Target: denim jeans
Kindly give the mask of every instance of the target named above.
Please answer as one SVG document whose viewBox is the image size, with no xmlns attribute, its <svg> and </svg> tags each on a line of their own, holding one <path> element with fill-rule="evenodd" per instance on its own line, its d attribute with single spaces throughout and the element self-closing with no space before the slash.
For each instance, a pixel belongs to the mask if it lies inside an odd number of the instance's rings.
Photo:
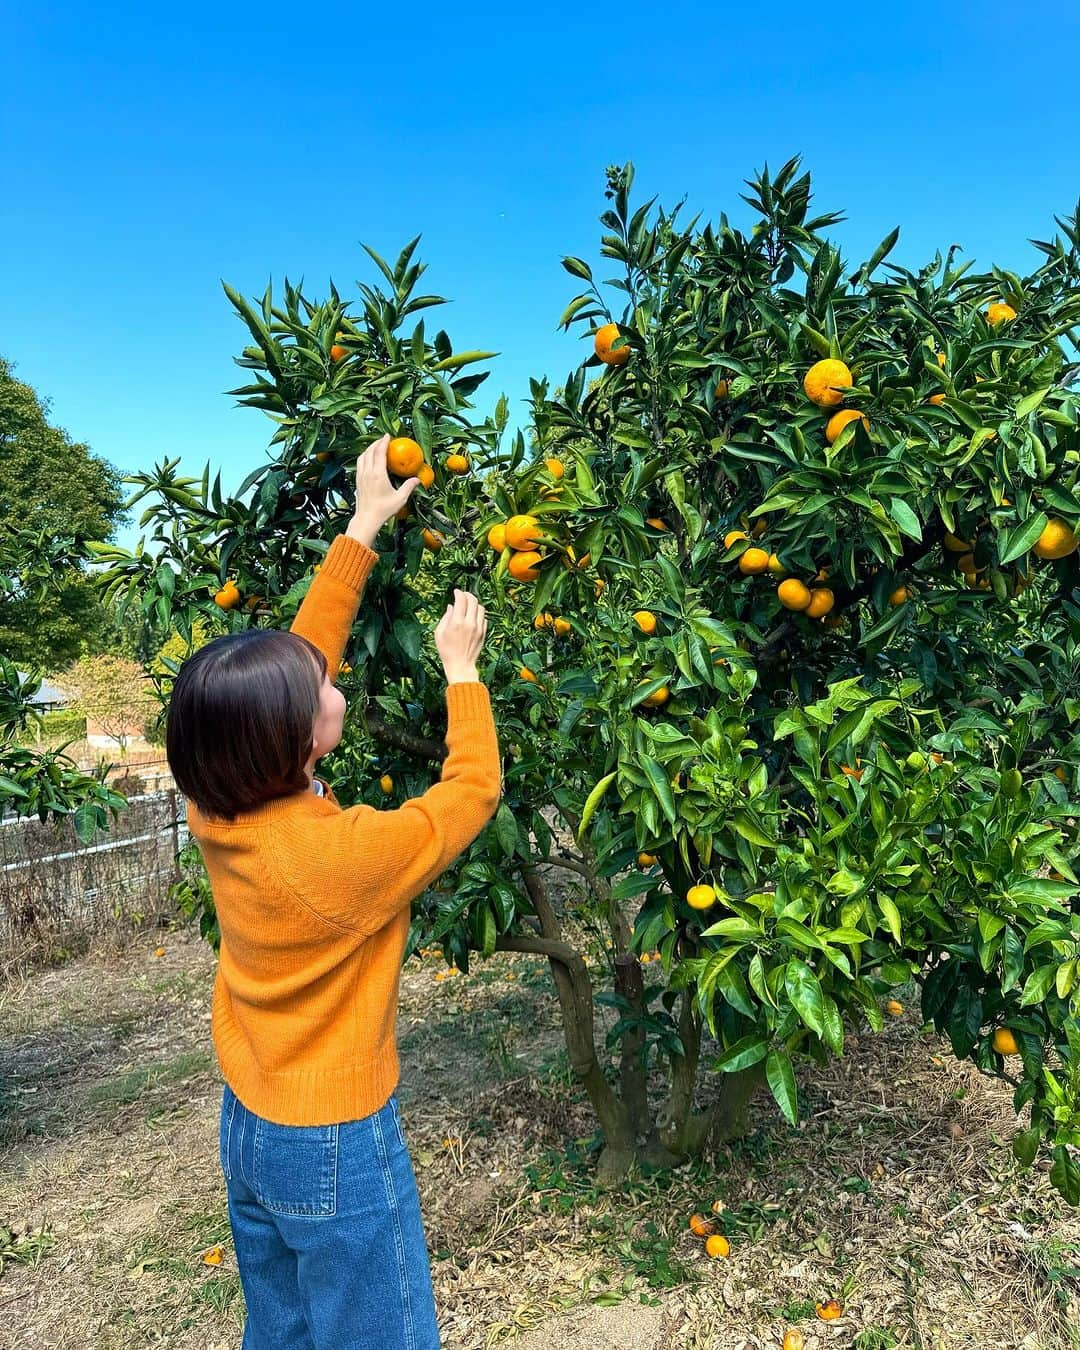
<svg viewBox="0 0 1080 1350">
<path fill-rule="evenodd" d="M 437 1350 L 440 1345 L 429 1265 L 414 1174 L 404 1138 L 395 1095 L 373 1115 L 339 1124 L 294 1126 L 271 1123 L 249 1111 L 225 1084 L 220 1121 L 220 1161 L 226 1179 L 229 1216 L 247 1311 L 242 1350 Z"/>
</svg>

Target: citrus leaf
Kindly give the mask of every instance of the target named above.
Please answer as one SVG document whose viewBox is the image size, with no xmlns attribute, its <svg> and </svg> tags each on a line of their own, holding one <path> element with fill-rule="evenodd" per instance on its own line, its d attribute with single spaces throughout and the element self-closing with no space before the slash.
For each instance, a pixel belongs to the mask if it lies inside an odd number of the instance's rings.
<svg viewBox="0 0 1080 1350">
<path fill-rule="evenodd" d="M 741 1038 L 728 1047 L 713 1061 L 712 1067 L 715 1072 L 737 1072 L 752 1066 L 766 1057 L 768 1053 L 768 1043 L 765 1037 L 752 1034 Z"/>
<path fill-rule="evenodd" d="M 797 1094 L 794 1073 L 790 1058 L 786 1053 L 773 1051 L 766 1058 L 766 1077 L 771 1091 L 787 1120 L 793 1125 L 797 1122 Z"/>
<path fill-rule="evenodd" d="M 589 823 L 608 787 L 616 776 L 616 772 L 612 771 L 599 781 L 594 787 L 586 800 L 577 832 L 578 840 L 582 838 Z"/>
<path fill-rule="evenodd" d="M 785 988 L 792 1005 L 807 1026 L 820 1036 L 824 1033 L 824 998 L 818 978 L 811 968 L 802 961 L 790 959 L 785 974 Z"/>
</svg>

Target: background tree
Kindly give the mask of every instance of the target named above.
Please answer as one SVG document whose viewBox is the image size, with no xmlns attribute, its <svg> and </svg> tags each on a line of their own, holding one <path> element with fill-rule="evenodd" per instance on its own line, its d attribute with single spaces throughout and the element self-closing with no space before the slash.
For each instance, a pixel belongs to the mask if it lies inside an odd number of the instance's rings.
<svg viewBox="0 0 1080 1350">
<path fill-rule="evenodd" d="M 121 756 L 125 755 L 132 727 L 141 728 L 159 706 L 154 689 L 145 671 L 138 663 L 114 655 L 102 654 L 81 658 L 59 676 L 61 687 L 74 693 L 76 711 L 99 725 L 103 733 L 118 741 Z"/>
<path fill-rule="evenodd" d="M 0 524 L 84 540 L 107 540 L 123 517 L 121 479 L 117 470 L 47 420 L 48 406 L 30 386 L 14 378 L 10 364 L 0 357 Z M 0 650 L 19 665 L 50 670 L 79 656 L 83 647 L 110 641 L 111 624 L 98 592 L 85 572 L 84 558 L 70 564 L 51 589 L 32 600 L 17 594 L 0 596 Z"/>
<path fill-rule="evenodd" d="M 31 701 L 42 685 L 40 675 L 35 670 L 21 676 L 12 661 L 0 653 L 0 814 L 35 815 L 42 821 L 71 814 L 79 838 L 88 842 L 125 803 L 125 798 L 109 789 L 99 776 L 82 773 L 63 747 L 41 751 L 20 743 L 28 727 L 39 718 Z M 39 605 L 58 580 L 87 562 L 86 550 L 70 538 L 58 537 L 48 530 L 37 533 L 0 524 L 0 603 L 9 599 Z"/>
</svg>

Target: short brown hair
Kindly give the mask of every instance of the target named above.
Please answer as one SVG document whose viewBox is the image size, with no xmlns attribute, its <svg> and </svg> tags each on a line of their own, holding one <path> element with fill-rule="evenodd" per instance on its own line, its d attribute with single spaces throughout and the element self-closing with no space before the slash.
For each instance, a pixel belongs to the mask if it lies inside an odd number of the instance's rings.
<svg viewBox="0 0 1080 1350">
<path fill-rule="evenodd" d="M 304 768 L 311 751 L 313 727 L 320 705 L 320 687 L 328 666 L 324 654 L 307 639 L 287 631 L 252 629 L 214 639 L 183 662 L 174 682 L 167 715 L 166 754 L 175 783 L 205 816 L 233 821 L 238 814 L 309 787 Z"/>
</svg>

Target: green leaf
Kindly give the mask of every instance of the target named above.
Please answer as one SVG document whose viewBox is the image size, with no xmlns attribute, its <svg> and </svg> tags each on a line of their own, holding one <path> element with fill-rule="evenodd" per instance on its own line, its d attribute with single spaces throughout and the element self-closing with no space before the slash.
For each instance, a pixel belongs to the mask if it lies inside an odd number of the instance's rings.
<svg viewBox="0 0 1080 1350">
<path fill-rule="evenodd" d="M 507 857 L 513 857 L 517 843 L 517 823 L 514 815 L 508 803 L 504 801 L 499 805 L 495 818 L 495 833 L 501 848 Z"/>
<path fill-rule="evenodd" d="M 898 946 L 902 941 L 901 918 L 898 908 L 892 899 L 886 895 L 878 894 L 876 898 L 878 906 L 887 925 Z"/>
<path fill-rule="evenodd" d="M 957 1057 L 963 1059 L 969 1055 L 978 1038 L 982 1023 L 982 999 L 977 990 L 967 986 L 960 986 L 948 1018 L 947 1029 L 952 1047 Z"/>
<path fill-rule="evenodd" d="M 592 281 L 592 273 L 590 267 L 582 260 L 573 256 L 567 256 L 562 259 L 562 265 L 570 274 L 590 282 Z"/>
<path fill-rule="evenodd" d="M 1000 562 L 1003 566 L 1029 551 L 1039 537 L 1048 522 L 1048 518 L 1045 512 L 1040 512 L 1012 530 L 1004 532 L 999 545 Z"/>
<path fill-rule="evenodd" d="M 1049 1175 L 1051 1183 L 1065 1198 L 1072 1206 L 1080 1205 L 1080 1159 L 1065 1146 L 1061 1145 L 1054 1148 L 1054 1161 Z"/>
<path fill-rule="evenodd" d="M 768 1053 L 768 1041 L 764 1036 L 752 1034 L 741 1038 L 728 1047 L 713 1061 L 712 1067 L 715 1072 L 737 1072 L 752 1066 L 766 1057 Z"/>
<path fill-rule="evenodd" d="M 826 997 L 823 1001 L 823 1038 L 834 1053 L 839 1056 L 843 1054 L 844 1035 L 842 1018 L 835 1001 L 831 998 Z"/>
<path fill-rule="evenodd" d="M 472 350 L 454 354 L 430 367 L 434 371 L 452 370 L 477 361 L 489 359 L 500 354 L 494 351 Z"/>
<path fill-rule="evenodd" d="M 922 540 L 922 526 L 917 516 L 910 506 L 901 498 L 894 497 L 889 500 L 889 513 L 901 531 L 914 540 Z"/>
<path fill-rule="evenodd" d="M 1027 416 L 1042 403 L 1052 386 L 1048 385 L 1031 393 L 1023 398 L 1016 404 L 1015 417 L 1021 419 Z"/>
<path fill-rule="evenodd" d="M 793 1125 L 797 1123 L 797 1093 L 794 1072 L 789 1055 L 785 1052 L 773 1051 L 766 1057 L 766 1076 L 771 1092 L 787 1120 Z"/>
<path fill-rule="evenodd" d="M 760 847 L 776 848 L 776 841 L 764 832 L 746 812 L 739 812 L 732 817 L 730 823 L 733 829 L 747 841 Z"/>
<path fill-rule="evenodd" d="M 824 999 L 819 979 L 810 967 L 800 960 L 794 958 L 788 961 L 785 976 L 785 989 L 792 1004 L 805 1024 L 820 1037 L 824 1032 Z"/>
<path fill-rule="evenodd" d="M 642 754 L 638 759 L 639 765 L 645 772 L 653 792 L 659 804 L 670 824 L 674 825 L 677 819 L 671 787 L 666 772 L 660 764 L 650 756 Z"/>
<path fill-rule="evenodd" d="M 1017 1133 L 1012 1144 L 1012 1153 L 1021 1167 L 1027 1168 L 1031 1166 L 1036 1158 L 1041 1138 L 1041 1129 L 1036 1126 Z"/>
<path fill-rule="evenodd" d="M 1041 1004 L 1055 980 L 1057 965 L 1055 961 L 1038 967 L 1027 977 L 1020 999 L 1020 1007 Z"/>
<path fill-rule="evenodd" d="M 591 791 L 584 805 L 577 835 L 579 840 L 583 837 L 589 823 L 608 787 L 616 776 L 616 771 L 612 771 L 598 782 Z"/>
</svg>

